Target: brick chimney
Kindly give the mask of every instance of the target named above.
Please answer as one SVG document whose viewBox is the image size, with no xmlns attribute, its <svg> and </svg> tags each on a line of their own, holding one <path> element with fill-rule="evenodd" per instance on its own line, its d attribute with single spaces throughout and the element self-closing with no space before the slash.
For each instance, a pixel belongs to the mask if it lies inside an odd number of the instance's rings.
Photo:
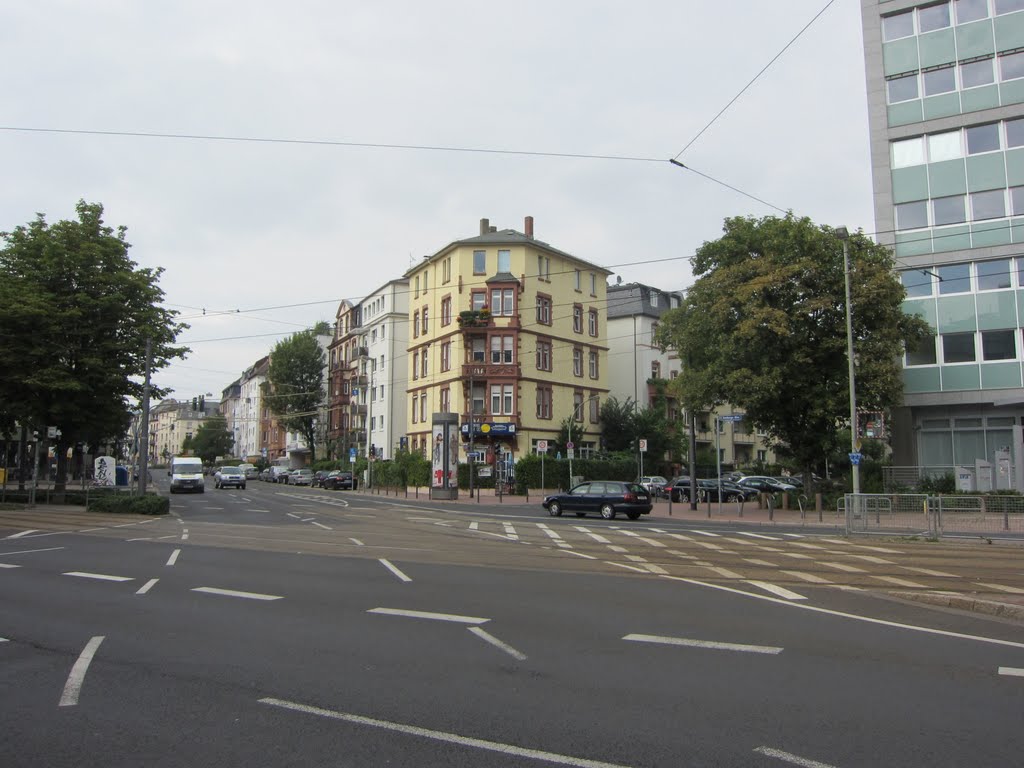
<svg viewBox="0 0 1024 768">
<path fill-rule="evenodd" d="M 534 235 L 534 220 L 532 216 L 526 216 L 524 224 L 524 231 L 527 238 L 533 239 Z"/>
<path fill-rule="evenodd" d="M 487 234 L 490 230 L 489 219 L 483 217 L 480 221 L 480 229 L 479 234 L 482 235 Z"/>
</svg>

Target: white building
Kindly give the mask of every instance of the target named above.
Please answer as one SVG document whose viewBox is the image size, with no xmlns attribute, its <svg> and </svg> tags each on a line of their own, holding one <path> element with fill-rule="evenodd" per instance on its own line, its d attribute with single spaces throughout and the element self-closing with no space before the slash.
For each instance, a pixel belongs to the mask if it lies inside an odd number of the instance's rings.
<svg viewBox="0 0 1024 768">
<path fill-rule="evenodd" d="M 243 372 L 240 381 L 240 391 L 235 424 L 237 431 L 233 433 L 236 439 L 236 455 L 243 458 L 261 454 L 261 448 L 264 442 L 260 433 L 263 402 L 262 384 L 266 381 L 269 364 L 269 357 L 265 356 Z"/>
</svg>

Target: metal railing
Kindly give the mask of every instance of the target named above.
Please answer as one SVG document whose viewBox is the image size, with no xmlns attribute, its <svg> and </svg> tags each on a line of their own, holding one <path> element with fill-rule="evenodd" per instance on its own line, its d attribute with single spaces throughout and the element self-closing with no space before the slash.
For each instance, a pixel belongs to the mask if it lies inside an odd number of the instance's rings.
<svg viewBox="0 0 1024 768">
<path fill-rule="evenodd" d="M 922 535 L 937 538 L 944 536 L 1024 537 L 1024 496 L 1010 495 L 848 494 L 838 501 L 837 512 L 846 519 L 847 534 Z"/>
</svg>

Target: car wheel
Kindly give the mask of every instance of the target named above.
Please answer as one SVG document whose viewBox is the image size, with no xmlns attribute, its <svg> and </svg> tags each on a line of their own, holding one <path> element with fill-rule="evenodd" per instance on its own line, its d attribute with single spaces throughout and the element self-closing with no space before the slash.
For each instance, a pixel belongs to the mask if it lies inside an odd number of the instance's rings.
<svg viewBox="0 0 1024 768">
<path fill-rule="evenodd" d="M 244 491 L 246 487 L 244 483 L 240 486 L 241 490 L 243 490 Z"/>
<path fill-rule="evenodd" d="M 607 520 L 611 520 L 615 518 L 616 514 L 614 507 L 610 504 L 606 504 L 608 503 L 602 505 L 600 509 L 600 513 L 603 518 Z"/>
<path fill-rule="evenodd" d="M 734 503 L 739 501 L 740 499 L 739 495 L 735 494 L 728 494 L 726 497 L 726 502 Z"/>
<path fill-rule="evenodd" d="M 550 516 L 561 516 L 562 512 L 562 508 L 558 502 L 552 502 L 549 504 L 548 511 Z"/>
<path fill-rule="evenodd" d="M 575 513 L 577 517 L 582 518 L 586 516 L 586 513 L 584 512 L 577 512 Z"/>
<path fill-rule="evenodd" d="M 200 493 L 205 493 L 205 485 L 203 488 L 202 486 L 199 490 Z"/>
<path fill-rule="evenodd" d="M 637 520 L 641 517 L 641 513 L 637 511 L 630 511 L 626 513 L 629 520 Z"/>
</svg>

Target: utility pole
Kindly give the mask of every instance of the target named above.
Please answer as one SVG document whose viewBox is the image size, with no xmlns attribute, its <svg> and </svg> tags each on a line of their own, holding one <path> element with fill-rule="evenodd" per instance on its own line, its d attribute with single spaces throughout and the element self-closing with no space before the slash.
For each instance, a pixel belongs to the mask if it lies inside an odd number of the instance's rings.
<svg viewBox="0 0 1024 768">
<path fill-rule="evenodd" d="M 467 449 L 467 457 L 469 473 L 469 496 L 472 500 L 474 496 L 473 474 L 473 449 L 475 442 L 474 419 L 473 396 L 474 379 L 472 369 L 470 369 L 468 407 L 469 405 L 469 431 Z"/>
<path fill-rule="evenodd" d="M 148 461 L 149 421 L 152 353 L 152 340 L 147 337 L 145 349 L 145 372 L 141 412 L 142 421 L 139 440 L 139 491 L 141 495 L 145 495 L 147 491 L 148 477 Z"/>
</svg>

